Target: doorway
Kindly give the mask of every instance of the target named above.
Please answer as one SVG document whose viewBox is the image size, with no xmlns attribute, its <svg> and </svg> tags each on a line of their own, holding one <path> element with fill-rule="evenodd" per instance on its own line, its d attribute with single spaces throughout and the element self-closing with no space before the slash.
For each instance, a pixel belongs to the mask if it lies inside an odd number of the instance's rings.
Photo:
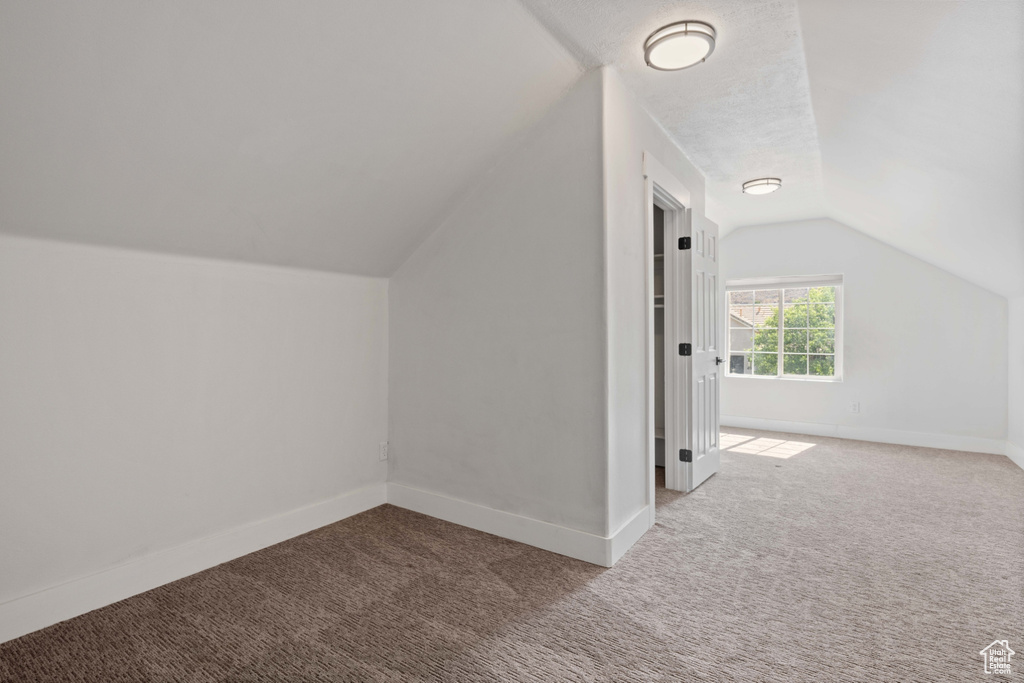
<svg viewBox="0 0 1024 683">
<path fill-rule="evenodd" d="M 656 468 L 663 467 L 665 488 L 689 493 L 719 469 L 719 398 L 722 355 L 721 300 L 718 276 L 718 226 L 690 209 L 690 192 L 651 156 L 644 154 L 644 166 L 647 206 L 647 260 L 648 402 L 648 440 L 649 504 L 654 524 Z"/>
</svg>

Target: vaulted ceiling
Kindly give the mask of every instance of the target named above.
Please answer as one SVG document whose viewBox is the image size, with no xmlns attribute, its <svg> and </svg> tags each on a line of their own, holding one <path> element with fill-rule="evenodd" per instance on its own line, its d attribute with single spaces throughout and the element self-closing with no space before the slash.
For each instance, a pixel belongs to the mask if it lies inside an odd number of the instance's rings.
<svg viewBox="0 0 1024 683">
<path fill-rule="evenodd" d="M 651 0 L 523 0 L 586 66 L 614 64 L 646 107 L 663 125 L 707 178 L 708 212 L 726 232 L 741 226 L 828 216 L 1005 296 L 1024 293 L 1024 3 L 1019 0 L 952 1 L 914 0 L 694 0 L 682 3 Z M 718 31 L 717 49 L 705 64 L 678 72 L 657 72 L 643 65 L 642 44 L 657 27 L 686 18 L 710 22 Z M 743 196 L 741 182 L 763 176 L 781 176 L 784 188 L 769 196 Z"/>
<path fill-rule="evenodd" d="M 824 189 L 829 216 L 1005 296 L 1024 293 L 1024 2 L 845 2 L 841 0 L 801 0 L 800 9 L 823 169 Z"/>
<path fill-rule="evenodd" d="M 4 0 L 0 10 L 0 232 L 372 275 L 389 275 L 459 200 L 478 176 L 588 68 L 611 64 L 707 178 L 708 212 L 726 232 L 740 226 L 829 216 L 998 293 L 1024 294 L 1024 3 L 1019 0 L 692 0 L 525 0 L 357 1 L 181 0 L 174 2 Z M 643 66 L 641 45 L 652 30 L 681 18 L 707 20 L 719 30 L 718 46 L 706 64 L 679 72 L 657 72 Z M 783 190 L 765 197 L 742 195 L 742 181 L 768 175 L 783 177 Z"/>
<path fill-rule="evenodd" d="M 579 63 L 515 0 L 446 0 L 442 2 L 302 0 L 175 0 L 171 2 L 3 0 L 0 4 L 0 232 L 370 275 L 390 275 L 515 134 L 536 121 L 581 74 Z"/>
</svg>

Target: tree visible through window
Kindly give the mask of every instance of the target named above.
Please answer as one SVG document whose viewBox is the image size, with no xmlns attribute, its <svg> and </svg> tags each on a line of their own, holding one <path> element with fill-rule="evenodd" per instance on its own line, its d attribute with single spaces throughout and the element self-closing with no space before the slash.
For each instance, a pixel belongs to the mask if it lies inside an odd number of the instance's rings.
<svg viewBox="0 0 1024 683">
<path fill-rule="evenodd" d="M 831 378 L 837 376 L 837 297 L 840 287 L 836 285 L 820 286 L 799 286 L 764 289 L 742 289 L 729 291 L 729 373 L 734 375 L 749 374 L 764 376 L 781 376 Z"/>
</svg>

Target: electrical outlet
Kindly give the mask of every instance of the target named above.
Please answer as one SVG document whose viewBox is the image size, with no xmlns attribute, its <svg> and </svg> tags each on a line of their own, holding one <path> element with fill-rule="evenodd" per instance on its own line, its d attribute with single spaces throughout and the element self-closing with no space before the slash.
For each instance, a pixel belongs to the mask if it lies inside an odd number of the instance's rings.
<svg viewBox="0 0 1024 683">
<path fill-rule="evenodd" d="M 849 413 L 860 413 L 861 410 L 859 402 L 854 401 L 849 404 Z"/>
<path fill-rule="evenodd" d="M 379 447 L 379 461 L 386 461 L 388 458 L 388 442 L 380 442 Z"/>
</svg>

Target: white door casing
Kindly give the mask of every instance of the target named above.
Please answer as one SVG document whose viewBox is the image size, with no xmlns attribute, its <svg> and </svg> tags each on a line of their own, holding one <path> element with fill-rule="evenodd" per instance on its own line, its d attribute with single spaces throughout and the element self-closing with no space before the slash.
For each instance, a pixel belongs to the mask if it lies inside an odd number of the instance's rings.
<svg viewBox="0 0 1024 683">
<path fill-rule="evenodd" d="M 651 207 L 656 204 L 664 210 L 664 286 L 665 450 L 666 488 L 689 492 L 717 471 L 720 463 L 719 444 L 721 366 L 715 361 L 724 356 L 721 312 L 723 308 L 719 278 L 719 242 L 717 225 L 699 215 L 694 216 L 689 208 L 690 192 L 651 155 L 644 153 L 644 168 L 648 214 L 648 245 L 653 224 Z M 648 321 L 648 437 L 649 504 L 654 512 L 653 413 L 653 316 Z M 648 306 L 651 310 L 652 279 L 649 272 L 647 279 Z M 690 344 L 691 356 L 680 355 L 682 343 Z M 679 239 L 689 237 L 689 248 L 681 249 Z M 688 450 L 691 462 L 683 462 L 683 456 Z M 648 248 L 648 263 L 653 252 Z"/>
<path fill-rule="evenodd" d="M 677 472 L 676 454 L 682 434 L 674 417 L 680 412 L 685 397 L 676 381 L 675 369 L 677 364 L 674 356 L 675 320 L 679 317 L 674 304 L 680 300 L 673 277 L 675 268 L 675 237 L 679 232 L 686 206 L 690 204 L 690 191 L 680 181 L 651 155 L 646 151 L 643 156 L 643 169 L 647 223 L 646 237 L 647 361 L 647 456 L 644 464 L 648 476 L 647 501 L 650 512 L 650 525 L 655 521 L 655 466 L 654 363 L 655 341 L 654 337 L 653 278 L 653 207 L 656 203 L 664 212 L 663 301 L 663 330 L 665 341 L 662 367 L 664 371 L 665 451 L 666 487 L 676 490 Z"/>
</svg>

